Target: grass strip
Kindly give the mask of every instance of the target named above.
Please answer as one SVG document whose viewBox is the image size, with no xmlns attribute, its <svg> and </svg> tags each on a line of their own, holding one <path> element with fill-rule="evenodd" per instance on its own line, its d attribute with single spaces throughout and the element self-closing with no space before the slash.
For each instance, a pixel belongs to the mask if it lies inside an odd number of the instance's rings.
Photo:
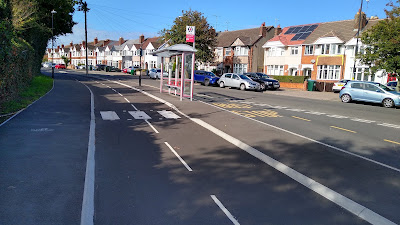
<svg viewBox="0 0 400 225">
<path fill-rule="evenodd" d="M 25 108 L 32 103 L 50 91 L 53 85 L 53 81 L 49 76 L 40 75 L 33 78 L 31 83 L 26 89 L 22 91 L 17 99 L 12 100 L 5 102 L 0 105 L 0 124 L 6 120 L 20 110 Z"/>
</svg>

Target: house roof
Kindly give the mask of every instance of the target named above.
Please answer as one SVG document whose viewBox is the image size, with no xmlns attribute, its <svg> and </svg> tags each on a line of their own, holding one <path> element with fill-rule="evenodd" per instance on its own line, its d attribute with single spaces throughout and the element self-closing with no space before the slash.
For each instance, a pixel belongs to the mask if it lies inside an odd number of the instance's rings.
<svg viewBox="0 0 400 225">
<path fill-rule="evenodd" d="M 317 24 L 312 24 L 300 25 L 292 26 L 283 28 L 281 33 L 278 35 L 269 40 L 268 41 L 267 43 L 271 42 L 280 41 L 283 45 L 287 46 L 294 45 L 300 45 L 304 43 L 311 35 L 313 35 L 320 25 L 321 24 L 315 23 Z M 290 29 L 292 30 L 296 28 L 301 30 L 300 27 L 310 26 L 310 27 L 314 25 L 317 26 L 307 38 L 303 40 L 291 40 L 299 33 L 293 33 L 288 30 Z"/>
<path fill-rule="evenodd" d="M 217 35 L 217 47 L 228 47 L 232 45 L 238 38 L 242 41 L 244 45 L 250 46 L 255 44 L 260 38 L 260 27 L 255 28 L 247 29 L 232 31 L 218 32 Z M 274 27 L 272 26 L 266 26 L 267 32 Z"/>
<path fill-rule="evenodd" d="M 151 43 L 154 48 L 157 49 L 158 49 L 158 47 L 162 45 L 161 40 L 161 38 L 159 37 L 155 37 L 151 38 L 147 38 L 144 42 L 142 46 L 142 49 L 146 49 L 149 44 Z"/>
<path fill-rule="evenodd" d="M 337 37 L 343 41 L 346 42 L 352 38 L 354 37 L 357 32 L 357 29 L 354 29 L 354 25 L 355 21 L 353 19 L 351 20 L 335 21 L 331 22 L 327 22 L 321 23 L 319 27 L 304 41 L 304 44 L 312 44 L 322 37 Z"/>
</svg>

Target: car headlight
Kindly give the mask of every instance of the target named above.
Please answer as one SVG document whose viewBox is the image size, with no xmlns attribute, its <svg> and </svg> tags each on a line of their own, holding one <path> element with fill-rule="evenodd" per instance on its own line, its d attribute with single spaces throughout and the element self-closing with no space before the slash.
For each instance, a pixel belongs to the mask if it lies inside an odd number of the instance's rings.
<svg viewBox="0 0 400 225">
<path fill-rule="evenodd" d="M 272 85 L 274 83 L 272 82 L 268 82 L 269 85 Z"/>
</svg>

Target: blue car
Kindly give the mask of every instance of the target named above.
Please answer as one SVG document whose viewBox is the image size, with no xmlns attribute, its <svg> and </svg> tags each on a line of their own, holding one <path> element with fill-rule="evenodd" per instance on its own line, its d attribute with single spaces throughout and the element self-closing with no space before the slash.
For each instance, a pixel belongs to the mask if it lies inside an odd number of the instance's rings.
<svg viewBox="0 0 400 225">
<path fill-rule="evenodd" d="M 196 70 L 194 76 L 194 81 L 204 84 L 206 86 L 212 85 L 216 85 L 218 80 L 219 80 L 219 77 L 214 74 L 214 73 L 202 70 Z"/>
<path fill-rule="evenodd" d="M 352 100 L 357 101 L 369 102 L 376 103 L 381 103 L 385 107 L 389 108 L 397 106 L 400 106 L 400 92 L 397 92 L 390 88 L 384 85 L 378 83 L 358 81 L 349 81 L 342 89 L 339 94 L 340 99 L 345 103 L 351 102 Z"/>
</svg>

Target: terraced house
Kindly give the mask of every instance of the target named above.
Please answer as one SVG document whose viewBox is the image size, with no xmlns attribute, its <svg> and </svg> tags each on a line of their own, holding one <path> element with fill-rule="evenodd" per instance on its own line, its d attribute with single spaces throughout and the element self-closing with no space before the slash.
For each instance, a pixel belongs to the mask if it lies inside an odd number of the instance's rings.
<svg viewBox="0 0 400 225">
<path fill-rule="evenodd" d="M 263 53 L 262 44 L 273 37 L 275 30 L 273 26 L 265 26 L 264 22 L 259 28 L 245 29 L 241 30 L 221 32 L 217 33 L 217 46 L 215 50 L 215 61 L 210 65 L 203 67 L 208 70 L 217 69 L 221 73 L 231 72 L 238 73 L 252 72 L 263 71 L 263 61 L 264 57 Z"/>
</svg>

